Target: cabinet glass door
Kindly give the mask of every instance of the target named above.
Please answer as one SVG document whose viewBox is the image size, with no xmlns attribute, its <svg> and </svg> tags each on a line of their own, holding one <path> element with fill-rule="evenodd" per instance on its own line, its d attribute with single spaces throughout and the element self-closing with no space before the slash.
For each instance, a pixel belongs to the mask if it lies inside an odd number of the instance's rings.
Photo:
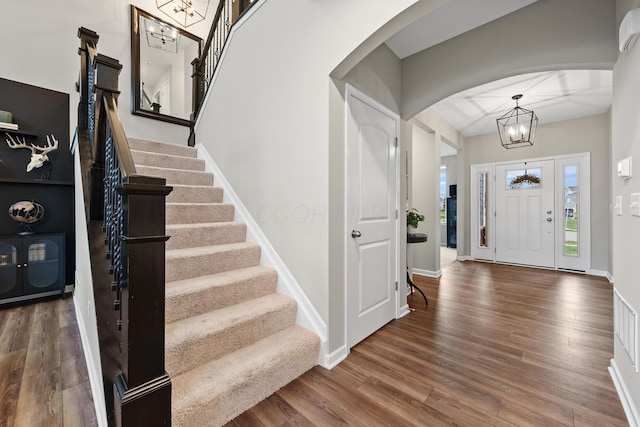
<svg viewBox="0 0 640 427">
<path fill-rule="evenodd" d="M 47 290 L 59 289 L 61 284 L 60 280 L 61 274 L 60 268 L 61 268 L 60 258 L 62 249 L 60 242 L 53 238 L 31 238 L 25 239 L 24 246 L 26 262 L 27 265 L 23 285 L 25 293 L 41 292 Z"/>
<path fill-rule="evenodd" d="M 7 298 L 21 293 L 21 281 L 19 275 L 19 267 L 17 263 L 18 259 L 18 247 L 19 243 L 11 240 L 0 241 L 0 298 Z"/>
</svg>

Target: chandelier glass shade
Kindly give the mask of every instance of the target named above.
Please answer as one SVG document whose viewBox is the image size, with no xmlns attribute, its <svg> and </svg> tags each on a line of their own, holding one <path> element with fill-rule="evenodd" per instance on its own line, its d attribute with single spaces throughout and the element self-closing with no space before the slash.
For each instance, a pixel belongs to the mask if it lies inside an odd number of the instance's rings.
<svg viewBox="0 0 640 427">
<path fill-rule="evenodd" d="M 156 0 L 157 7 L 164 13 L 177 23 L 186 28 L 205 19 L 209 4 L 209 0 Z"/>
<path fill-rule="evenodd" d="M 511 98 L 516 101 L 516 107 L 506 113 L 496 120 L 502 146 L 508 149 L 529 146 L 533 145 L 538 121 L 538 118 L 534 112 L 518 106 L 518 100 L 522 98 L 522 95 L 515 95 Z"/>
</svg>

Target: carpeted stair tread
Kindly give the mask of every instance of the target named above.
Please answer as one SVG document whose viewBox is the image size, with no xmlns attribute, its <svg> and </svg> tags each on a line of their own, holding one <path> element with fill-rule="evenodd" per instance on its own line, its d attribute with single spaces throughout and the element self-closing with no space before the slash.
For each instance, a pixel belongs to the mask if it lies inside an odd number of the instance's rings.
<svg viewBox="0 0 640 427">
<path fill-rule="evenodd" d="M 220 203 L 166 203 L 166 224 L 206 223 L 211 222 L 228 222 L 234 220 L 234 207 L 232 204 Z"/>
<path fill-rule="evenodd" d="M 215 274 L 170 282 L 166 284 L 165 322 L 169 323 L 237 304 L 254 298 L 258 298 L 276 292 L 278 276 L 276 270 L 258 265 L 251 267 L 227 271 Z"/>
<path fill-rule="evenodd" d="M 221 426 L 261 401 L 311 368 L 316 364 L 320 345 L 319 338 L 311 332 L 299 326 L 294 326 L 209 363 L 205 364 L 172 379 L 172 421 L 174 426 Z"/>
<path fill-rule="evenodd" d="M 166 325 L 165 360 L 167 372 L 173 377 L 192 369 L 199 365 L 218 358 L 258 341 L 266 336 L 274 334 L 296 324 L 297 302 L 290 297 L 276 293 L 268 295 L 171 323 Z"/>
<path fill-rule="evenodd" d="M 166 203 L 180 203 L 184 202 L 203 203 L 221 203 L 223 200 L 223 188 L 218 187 L 199 185 L 189 185 L 171 184 L 173 191 L 167 196 Z"/>
<path fill-rule="evenodd" d="M 242 242 L 238 243 L 181 249 L 167 250 L 165 255 L 166 265 L 165 277 L 166 282 L 191 278 L 203 275 L 208 275 L 230 270 L 258 265 L 260 260 L 260 246 L 254 243 Z"/>
<path fill-rule="evenodd" d="M 176 156 L 196 158 L 197 156 L 197 148 L 187 146 L 147 140 L 135 138 L 128 138 L 130 149 L 135 150 L 167 154 Z"/>
<path fill-rule="evenodd" d="M 208 172 L 187 170 L 170 168 L 164 168 L 140 165 L 136 165 L 136 172 L 141 175 L 166 178 L 167 185 L 204 185 L 213 186 L 213 174 Z"/>
<path fill-rule="evenodd" d="M 140 165 L 156 167 L 161 167 L 199 171 L 205 171 L 205 165 L 204 160 L 191 157 L 176 156 L 174 155 L 154 152 L 150 152 L 130 149 L 135 165 Z"/>
<path fill-rule="evenodd" d="M 171 236 L 166 245 L 167 250 L 193 247 L 206 246 L 234 243 L 245 241 L 246 235 L 246 225 L 241 223 L 231 222 L 212 222 L 214 223 L 174 224 L 168 224 L 166 227 L 166 234 Z"/>
</svg>

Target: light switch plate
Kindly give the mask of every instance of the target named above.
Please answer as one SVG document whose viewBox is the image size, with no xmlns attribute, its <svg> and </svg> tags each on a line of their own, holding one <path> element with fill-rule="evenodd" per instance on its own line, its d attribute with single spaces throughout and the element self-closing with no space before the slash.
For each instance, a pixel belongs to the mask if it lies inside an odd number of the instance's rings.
<svg viewBox="0 0 640 427">
<path fill-rule="evenodd" d="M 619 162 L 617 167 L 618 171 L 618 176 L 625 179 L 628 179 L 632 177 L 632 159 L 633 158 L 630 157 L 623 159 Z"/>
<path fill-rule="evenodd" d="M 640 193 L 632 193 L 630 196 L 630 212 L 632 216 L 636 216 L 640 217 Z"/>
<path fill-rule="evenodd" d="M 623 212 L 622 211 L 622 196 L 616 196 L 615 200 L 615 204 L 614 209 L 616 215 L 621 216 L 622 216 Z"/>
</svg>

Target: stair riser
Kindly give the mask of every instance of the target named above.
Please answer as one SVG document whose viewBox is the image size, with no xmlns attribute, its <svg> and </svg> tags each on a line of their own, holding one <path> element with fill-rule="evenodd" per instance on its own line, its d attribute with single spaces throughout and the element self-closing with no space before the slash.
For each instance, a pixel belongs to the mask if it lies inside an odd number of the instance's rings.
<svg viewBox="0 0 640 427">
<path fill-rule="evenodd" d="M 262 315 L 239 323 L 207 336 L 173 345 L 167 343 L 166 354 L 166 370 L 172 376 L 176 376 L 194 368 L 205 362 L 216 359 L 255 342 L 265 337 L 283 330 L 295 324 L 297 305 L 293 303 Z"/>
<path fill-rule="evenodd" d="M 166 248 L 167 250 L 206 246 L 236 243 L 245 241 L 246 235 L 246 225 L 234 223 L 227 223 L 222 226 L 199 227 L 195 225 L 191 228 L 186 228 L 172 229 L 170 225 L 167 228 L 167 233 L 172 237 L 167 241 Z"/>
<path fill-rule="evenodd" d="M 196 158 L 197 156 L 197 151 L 195 148 L 182 145 L 179 145 L 142 140 L 134 138 L 128 138 L 129 145 L 132 150 L 136 150 L 156 153 L 169 154 L 169 155 Z"/>
<path fill-rule="evenodd" d="M 223 222 L 228 222 L 233 221 L 234 215 L 234 205 L 224 204 L 185 205 L 179 204 L 166 204 L 166 224 L 189 224 L 200 223 Z"/>
<path fill-rule="evenodd" d="M 260 260 L 260 246 L 253 246 L 231 250 L 214 252 L 210 254 L 185 257 L 173 257 L 167 253 L 166 262 L 166 281 L 171 281 L 182 280 L 192 278 L 199 276 L 212 274 L 258 265 Z"/>
<path fill-rule="evenodd" d="M 222 286 L 214 286 L 188 293 L 168 296 L 166 300 L 166 313 L 165 322 L 169 323 L 195 316 L 208 312 L 237 304 L 253 299 L 262 297 L 276 292 L 277 284 L 277 273 L 272 269 L 260 275 L 251 277 L 245 280 L 240 280 L 228 283 Z"/>
<path fill-rule="evenodd" d="M 204 160 L 200 159 L 186 157 L 182 157 L 160 154 L 144 152 L 143 151 L 131 150 L 132 157 L 136 165 L 141 165 L 155 167 L 200 171 L 204 171 L 205 165 Z"/>
<path fill-rule="evenodd" d="M 172 169 L 153 168 L 140 165 L 136 165 L 136 170 L 138 174 L 165 178 L 167 182 L 167 185 L 190 185 L 213 186 L 213 174 L 205 172 L 187 171 Z"/>
<path fill-rule="evenodd" d="M 168 203 L 221 203 L 223 200 L 223 188 L 207 186 L 178 186 L 174 184 L 173 191 L 167 196 L 166 201 Z"/>
</svg>

